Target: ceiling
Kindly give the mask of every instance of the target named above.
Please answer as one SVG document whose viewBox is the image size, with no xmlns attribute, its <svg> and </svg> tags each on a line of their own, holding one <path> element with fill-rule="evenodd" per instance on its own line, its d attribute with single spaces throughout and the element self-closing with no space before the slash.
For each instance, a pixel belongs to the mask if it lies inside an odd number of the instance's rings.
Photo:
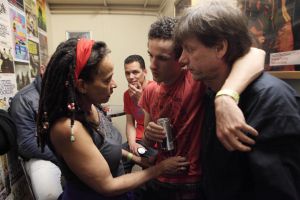
<svg viewBox="0 0 300 200">
<path fill-rule="evenodd" d="M 111 12 L 122 11 L 132 12 L 136 11 L 141 12 L 154 12 L 156 13 L 162 10 L 168 0 L 46 0 L 49 6 L 50 12 L 82 12 L 107 11 Z"/>
</svg>

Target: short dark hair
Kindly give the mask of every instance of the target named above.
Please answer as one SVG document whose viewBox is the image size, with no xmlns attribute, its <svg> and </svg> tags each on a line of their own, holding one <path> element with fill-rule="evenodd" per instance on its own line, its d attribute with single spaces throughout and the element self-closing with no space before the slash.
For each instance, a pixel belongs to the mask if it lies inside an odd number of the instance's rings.
<svg viewBox="0 0 300 200">
<path fill-rule="evenodd" d="M 140 68 L 143 70 L 145 70 L 145 62 L 142 56 L 134 54 L 135 55 L 131 55 L 127 57 L 124 61 L 124 65 L 127 64 L 133 63 L 134 62 L 138 62 L 140 64 Z"/>
<path fill-rule="evenodd" d="M 208 47 L 214 47 L 219 45 L 222 41 L 226 40 L 228 43 L 228 48 L 226 53 L 224 59 L 227 64 L 232 65 L 235 60 L 248 52 L 251 46 L 251 37 L 248 30 L 246 17 L 242 14 L 240 10 L 236 7 L 224 0 L 213 0 L 205 3 L 201 3 L 197 6 L 187 9 L 185 13 L 179 21 L 176 28 L 175 35 L 176 40 L 180 43 L 186 38 L 191 36 L 195 36 L 201 43 Z"/>
<path fill-rule="evenodd" d="M 152 24 L 148 33 L 148 40 L 156 39 L 169 40 L 173 40 L 174 42 L 174 51 L 176 59 L 178 59 L 180 56 L 182 52 L 182 50 L 181 46 L 177 44 L 174 40 L 174 33 L 177 21 L 177 19 L 165 16 L 160 18 Z"/>
<path fill-rule="evenodd" d="M 158 39 L 171 40 L 173 39 L 174 31 L 177 21 L 175 18 L 167 17 L 162 17 L 160 18 L 152 24 L 148 33 L 148 39 Z"/>
</svg>

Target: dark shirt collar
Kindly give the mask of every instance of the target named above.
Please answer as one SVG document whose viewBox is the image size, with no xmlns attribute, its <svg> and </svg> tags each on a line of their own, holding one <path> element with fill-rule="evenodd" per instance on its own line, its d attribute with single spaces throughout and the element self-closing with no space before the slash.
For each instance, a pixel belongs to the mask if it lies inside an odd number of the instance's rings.
<svg viewBox="0 0 300 200">
<path fill-rule="evenodd" d="M 214 100 L 216 93 L 216 92 L 209 88 L 207 88 L 205 93 L 206 95 L 207 100 L 212 101 Z"/>
</svg>

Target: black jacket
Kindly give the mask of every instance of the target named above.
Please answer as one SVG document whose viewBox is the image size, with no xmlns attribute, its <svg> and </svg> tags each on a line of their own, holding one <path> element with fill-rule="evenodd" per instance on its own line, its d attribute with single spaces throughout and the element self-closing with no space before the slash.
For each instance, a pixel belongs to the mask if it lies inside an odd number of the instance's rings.
<svg viewBox="0 0 300 200">
<path fill-rule="evenodd" d="M 209 108 L 207 106 L 207 114 L 205 125 L 205 129 L 202 140 L 203 144 L 203 158 L 202 162 L 203 168 L 203 190 L 208 200 L 264 200 L 268 199 L 277 200 L 300 200 L 300 97 L 291 87 L 282 81 L 265 73 L 256 80 L 242 93 L 239 105 L 245 116 L 246 122 L 257 130 L 259 134 L 255 139 L 257 143 L 252 147 L 252 151 L 245 153 L 236 151 L 230 152 L 226 150 L 216 137 L 213 101 L 208 95 L 206 101 Z"/>
</svg>

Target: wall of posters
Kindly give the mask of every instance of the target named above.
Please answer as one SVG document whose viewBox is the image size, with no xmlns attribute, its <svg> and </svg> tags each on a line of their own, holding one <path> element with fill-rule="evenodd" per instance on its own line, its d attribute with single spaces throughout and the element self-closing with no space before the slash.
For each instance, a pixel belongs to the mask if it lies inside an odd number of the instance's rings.
<svg viewBox="0 0 300 200">
<path fill-rule="evenodd" d="M 46 1 L 39 1 L 38 8 L 36 0 L 0 0 L 0 109 L 8 110 L 9 106 L 9 103 L 17 91 L 21 89 L 30 83 L 38 73 L 39 67 L 42 59 L 43 63 L 46 63 L 48 59 L 48 52 L 45 11 L 46 5 Z M 0 157 L 0 200 L 16 200 L 31 199 L 27 184 L 21 167 L 17 158 L 18 155 L 15 149 Z M 39 24 L 41 29 L 37 29 Z M 42 35 L 38 33 L 42 31 Z M 43 57 L 41 59 L 40 52 Z"/>
</svg>

